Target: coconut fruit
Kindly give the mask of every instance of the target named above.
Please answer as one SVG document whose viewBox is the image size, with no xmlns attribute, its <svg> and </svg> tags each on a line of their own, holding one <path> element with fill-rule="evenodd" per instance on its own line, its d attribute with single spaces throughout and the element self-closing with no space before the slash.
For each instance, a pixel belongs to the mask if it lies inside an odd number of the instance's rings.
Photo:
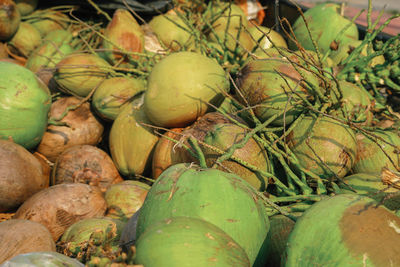
<svg viewBox="0 0 400 267">
<path fill-rule="evenodd" d="M 286 248 L 286 258 L 283 266 L 336 266 L 400 266 L 400 249 L 398 245 L 400 241 L 399 227 L 400 223 L 400 218 L 382 206 L 377 206 L 375 202 L 371 199 L 352 194 L 343 194 L 328 198 L 320 201 L 311 206 L 297 221 L 290 235 Z M 323 234 L 323 239 L 315 237 Z"/>
<path fill-rule="evenodd" d="M 307 10 L 304 14 L 305 19 L 307 22 L 307 27 L 301 15 L 293 25 L 293 31 L 298 42 L 306 49 L 315 51 L 316 49 L 313 44 L 309 34 L 309 30 L 320 52 L 324 54 L 333 47 L 340 46 L 355 40 L 358 40 L 358 30 L 356 24 L 348 19 L 340 15 L 340 5 L 333 3 L 321 3 Z M 289 41 L 289 48 L 293 50 L 298 50 L 297 46 L 291 41 Z M 346 27 L 348 27 L 339 37 L 338 34 Z"/>
<path fill-rule="evenodd" d="M 54 75 L 55 80 L 62 90 L 73 95 L 84 97 L 88 95 L 93 90 L 99 86 L 106 78 L 110 71 L 111 66 L 103 59 L 93 54 L 86 54 L 82 53 L 80 54 L 70 54 L 63 58 L 56 66 L 56 71 Z"/>
<path fill-rule="evenodd" d="M 37 149 L 37 151 L 45 156 L 50 161 L 55 162 L 58 156 L 67 148 L 77 145 L 97 145 L 102 139 L 104 127 L 91 111 L 89 102 L 79 103 L 82 101 L 75 97 L 61 97 L 51 105 L 50 117 L 57 120 L 61 117 L 58 124 L 53 125 L 49 125 Z"/>
<path fill-rule="evenodd" d="M 208 266 L 212 265 L 217 266 L 250 266 L 250 262 L 243 248 L 226 233 L 218 227 L 206 221 L 197 218 L 183 217 L 173 217 L 154 224 L 137 240 L 135 263 L 149 267 L 158 267 L 177 266 L 186 267 L 193 266 L 194 261 L 199 266 Z M 156 255 L 153 251 L 157 251 Z"/>
<path fill-rule="evenodd" d="M 31 153 L 21 146 L 7 140 L 0 140 L 0 212 L 5 212 L 12 211 L 19 207 L 24 201 L 37 192 L 49 186 L 49 177 L 48 173 L 44 173 L 42 166 L 38 159 L 34 157 Z"/>
<path fill-rule="evenodd" d="M 222 67 L 214 60 L 203 55 L 192 52 L 177 52 L 169 55 L 156 64 L 153 68 L 148 79 L 148 87 L 145 93 L 144 102 L 144 109 L 146 114 L 150 121 L 159 126 L 168 127 L 182 127 L 188 125 L 207 112 L 210 108 L 208 104 L 219 105 L 223 98 L 223 93 L 229 91 L 229 82 Z"/>
<path fill-rule="evenodd" d="M 35 266 L 39 263 L 46 266 L 53 266 L 76 267 L 83 267 L 83 264 L 77 260 L 66 256 L 60 253 L 49 251 L 44 252 L 34 252 L 23 254 L 16 256 L 9 260 L 3 263 L 5 264 L 0 267 L 16 266 L 20 266 L 22 265 L 27 267 L 30 266 Z"/>
<path fill-rule="evenodd" d="M 46 129 L 51 101 L 50 93 L 46 85 L 37 78 L 34 73 L 27 69 L 16 64 L 5 62 L 0 62 L 0 82 L 2 89 L 0 92 L 0 115 L 2 119 L 0 121 L 0 139 L 7 139 L 12 140 L 28 149 L 35 147 L 40 141 Z"/>
<path fill-rule="evenodd" d="M 136 78 L 124 77 L 114 77 L 104 80 L 96 90 L 94 94 L 91 102 L 92 106 L 99 115 L 104 119 L 111 120 L 115 120 L 118 114 L 121 112 L 122 108 L 131 102 L 135 96 L 137 96 L 145 90 L 145 81 Z"/>
<path fill-rule="evenodd" d="M 137 174 L 142 175 L 146 168 L 150 167 L 153 149 L 158 141 L 159 137 L 155 134 L 151 128 L 142 124 L 151 124 L 144 111 L 142 105 L 132 102 L 121 111 L 115 120 L 112 126 L 109 137 L 109 145 L 112 158 L 117 168 L 123 175 L 130 176 Z"/>
<path fill-rule="evenodd" d="M 123 181 L 118 172 L 112 160 L 108 154 L 102 150 L 94 146 L 88 145 L 77 145 L 69 148 L 62 152 L 58 158 L 53 168 L 52 177 L 52 184 L 71 183 L 83 183 L 99 187 L 104 192 L 113 184 L 118 183 Z"/>
<path fill-rule="evenodd" d="M 0 41 L 5 41 L 11 38 L 17 31 L 21 20 L 21 16 L 14 1 L 10 0 L 0 0 Z"/>
<path fill-rule="evenodd" d="M 178 51 L 193 46 L 193 37 L 185 23 L 179 15 L 175 11 L 171 10 L 165 14 L 158 15 L 153 17 L 149 23 L 150 27 L 164 46 L 173 51 Z"/>
<path fill-rule="evenodd" d="M 67 29 L 69 22 L 69 17 L 65 14 L 58 11 L 53 10 L 49 9 L 43 10 L 37 10 L 32 13 L 26 21 L 35 27 L 40 33 L 42 37 L 44 37 L 51 32 L 56 30 Z"/>
<path fill-rule="evenodd" d="M 142 29 L 135 19 L 128 10 L 124 9 L 117 9 L 114 13 L 113 17 L 111 21 L 108 25 L 105 30 L 104 35 L 107 38 L 103 40 L 103 46 L 106 50 L 107 48 L 106 55 L 109 61 L 114 64 L 121 61 L 128 62 L 130 57 L 137 58 L 139 57 L 133 54 L 143 52 L 144 48 L 144 33 Z M 126 53 L 133 53 L 129 56 L 126 55 Z M 122 51 L 118 52 L 116 51 L 122 50 Z"/>
<path fill-rule="evenodd" d="M 269 222 L 263 202 L 254 188 L 239 176 L 214 169 L 201 169 L 190 164 L 176 164 L 164 171 L 152 186 L 140 211 L 136 232 L 139 239 L 146 237 L 146 232 L 151 231 L 151 226 L 160 221 L 179 216 L 186 216 L 205 220 L 219 227 L 234 239 L 246 252 L 252 265 L 257 257 L 264 259 L 264 246 L 269 228 Z"/>
<path fill-rule="evenodd" d="M 17 31 L 13 37 L 9 40 L 8 45 L 12 48 L 20 55 L 26 58 L 28 58 L 35 49 L 41 45 L 42 39 L 38 30 L 30 24 L 25 22 L 21 22 Z"/>
<path fill-rule="evenodd" d="M 36 9 L 38 4 L 38 0 L 14 0 L 14 1 L 16 4 L 18 10 L 22 17 L 30 14 Z"/>
<path fill-rule="evenodd" d="M 105 199 L 107 203 L 107 209 L 106 216 L 124 221 L 127 221 L 133 214 L 139 210 L 145 200 L 147 193 L 150 188 L 150 186 L 144 183 L 137 181 L 127 180 L 113 185 L 105 192 Z"/>
<path fill-rule="evenodd" d="M 335 120 L 328 117 L 316 118 L 309 116 L 304 116 L 296 125 L 289 134 L 287 138 L 287 142 L 290 148 L 297 158 L 298 164 L 307 170 L 323 178 L 342 178 L 351 170 L 356 160 L 356 154 L 357 146 L 354 132 L 350 127 Z"/>
<path fill-rule="evenodd" d="M 255 45 L 260 49 L 264 50 L 273 47 L 282 47 L 287 48 L 287 44 L 284 38 L 277 32 L 270 28 L 268 28 L 263 26 L 259 26 L 255 27 L 255 26 L 248 29 L 249 33 L 252 37 L 253 41 L 257 42 L 256 43 Z"/>
<path fill-rule="evenodd" d="M 52 186 L 41 191 L 35 194 L 31 197 L 19 208 L 14 216 L 15 219 L 24 219 L 40 223 L 48 228 L 55 242 L 61 236 L 68 227 L 78 221 L 86 218 L 99 217 L 104 215 L 106 208 L 106 203 L 102 193 L 99 188 L 79 183 L 73 184 L 61 184 Z"/>
<path fill-rule="evenodd" d="M 0 223 L 0 244 L 0 264 L 20 254 L 31 252 L 44 251 L 56 251 L 56 246 L 50 233 L 46 227 L 39 223 L 27 220 L 16 219 L 12 219 Z"/>
<path fill-rule="evenodd" d="M 353 173 L 380 173 L 384 167 L 394 170 L 398 169 L 400 166 L 400 153 L 399 155 L 400 138 L 397 132 L 389 130 L 378 130 L 373 131 L 373 136 L 367 136 L 361 133 L 357 134 L 357 157 L 353 169 Z"/>
</svg>

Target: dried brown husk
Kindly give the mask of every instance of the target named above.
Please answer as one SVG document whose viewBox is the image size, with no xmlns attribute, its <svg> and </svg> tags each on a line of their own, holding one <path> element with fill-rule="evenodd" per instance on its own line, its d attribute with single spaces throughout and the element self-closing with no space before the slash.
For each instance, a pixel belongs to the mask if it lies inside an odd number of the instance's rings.
<svg viewBox="0 0 400 267">
<path fill-rule="evenodd" d="M 66 229 L 74 223 L 85 218 L 99 217 L 104 215 L 106 208 L 106 202 L 99 188 L 84 184 L 78 183 L 73 184 L 61 184 L 52 186 L 37 193 L 23 203 L 17 211 L 14 218 L 19 219 L 25 219 L 41 223 L 48 228 L 55 242 L 63 234 Z"/>
<path fill-rule="evenodd" d="M 5 46 L 5 43 L 0 42 L 0 59 L 7 58 L 8 58 L 8 54 Z"/>
<path fill-rule="evenodd" d="M 55 162 L 58 156 L 67 148 L 77 145 L 96 145 L 101 141 L 104 128 L 98 119 L 94 115 L 90 109 L 90 104 L 87 102 L 80 104 L 81 100 L 75 97 L 62 97 L 53 103 L 50 112 L 50 118 L 59 118 L 66 111 L 68 107 L 80 106 L 75 109 L 69 110 L 66 116 L 59 121 L 60 122 L 66 124 L 66 126 L 49 125 L 37 149 L 37 151 L 47 157 L 51 162 Z"/>
<path fill-rule="evenodd" d="M 38 159 L 37 159 L 27 150 L 23 147 L 8 140 L 0 140 L 0 212 L 7 212 L 17 209 L 24 201 L 37 192 L 49 186 L 49 173 L 46 173 Z"/>
<path fill-rule="evenodd" d="M 52 184 L 71 183 L 83 183 L 99 187 L 104 192 L 113 184 L 118 183 L 123 181 L 110 156 L 105 152 L 99 148 L 89 145 L 78 145 L 67 149 L 59 156 L 54 166 L 52 174 Z"/>
<path fill-rule="evenodd" d="M 1 223 L 0 224 L 0 264 L 4 261 L 8 260 L 17 255 L 31 252 L 46 251 L 56 251 L 56 246 L 48 229 L 39 223 L 26 220 L 16 219 L 12 219 Z"/>
</svg>

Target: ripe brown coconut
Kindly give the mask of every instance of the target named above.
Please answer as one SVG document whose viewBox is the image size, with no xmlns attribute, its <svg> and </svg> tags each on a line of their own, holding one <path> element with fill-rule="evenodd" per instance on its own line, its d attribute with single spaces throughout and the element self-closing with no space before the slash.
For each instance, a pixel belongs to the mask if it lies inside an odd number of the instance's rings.
<svg viewBox="0 0 400 267">
<path fill-rule="evenodd" d="M 99 188 L 84 184 L 76 183 L 74 184 L 61 184 L 52 186 L 37 193 L 23 203 L 17 211 L 14 217 L 16 219 L 24 219 L 40 223 L 47 227 L 55 242 L 63 234 L 66 229 L 74 223 L 82 219 L 103 216 L 106 210 L 106 202 Z"/>
<path fill-rule="evenodd" d="M 104 192 L 113 184 L 118 183 L 123 181 L 110 156 L 102 150 L 94 146 L 88 145 L 78 145 L 67 149 L 59 156 L 53 168 L 51 183 L 53 184 L 72 183 L 83 183 L 99 187 Z"/>
<path fill-rule="evenodd" d="M 90 110 L 90 104 L 86 102 L 80 105 L 81 100 L 75 97 L 62 97 L 53 103 L 51 107 L 50 114 L 50 118 L 60 118 L 64 112 L 68 112 L 66 116 L 62 118 L 59 122 L 66 125 L 49 125 L 37 149 L 37 151 L 47 157 L 51 162 L 55 162 L 58 156 L 67 148 L 77 145 L 96 145 L 101 141 L 104 128 L 103 126 Z M 70 108 L 78 106 L 75 110 Z"/>
<path fill-rule="evenodd" d="M 34 222 L 28 220 L 12 219 L 0 223 L 0 264 L 12 258 L 17 255 L 31 252 L 46 251 L 56 251 L 56 246 L 48 229 L 40 223 Z"/>
<path fill-rule="evenodd" d="M 10 0 L 0 0 L 0 40 L 7 40 L 11 38 L 16 32 L 20 23 L 21 19 L 21 16 L 14 1 Z"/>
<path fill-rule="evenodd" d="M 49 186 L 49 173 L 46 173 L 38 159 L 23 147 L 8 140 L 0 140 L 0 212 L 6 212 L 14 210 L 20 206 L 24 201 L 37 192 Z"/>
</svg>

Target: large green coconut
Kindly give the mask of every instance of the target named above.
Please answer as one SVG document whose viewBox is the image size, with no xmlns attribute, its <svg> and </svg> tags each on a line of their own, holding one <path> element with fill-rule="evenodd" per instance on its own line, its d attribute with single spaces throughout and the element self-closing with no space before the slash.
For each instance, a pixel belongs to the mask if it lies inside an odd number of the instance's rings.
<svg viewBox="0 0 400 267">
<path fill-rule="evenodd" d="M 226 233 L 216 226 L 206 221 L 197 218 L 183 217 L 173 217 L 157 223 L 148 228 L 141 236 L 137 242 L 135 263 L 143 265 L 147 267 L 168 267 L 177 266 L 181 267 L 204 266 L 226 267 L 237 266 L 250 266 L 250 262 L 243 248 L 237 243 Z"/>
<path fill-rule="evenodd" d="M 345 176 L 350 170 L 354 164 L 356 157 L 356 148 L 357 150 L 355 135 L 351 128 L 333 119 L 327 117 L 317 118 L 307 116 L 299 121 L 288 136 L 287 141 L 289 146 L 297 158 L 300 165 L 307 170 L 323 178 L 340 178 Z"/>
<path fill-rule="evenodd" d="M 396 182 L 400 181 L 400 177 L 391 172 L 387 170 L 380 173 L 375 174 L 369 173 L 359 173 L 347 176 L 342 179 L 345 184 L 341 184 L 341 192 L 346 193 L 355 193 L 361 195 L 369 197 L 381 203 L 391 210 L 396 210 L 400 209 L 400 195 L 390 197 L 391 194 L 399 192 L 399 188 L 400 184 L 396 188 L 387 183 L 397 178 Z"/>
<path fill-rule="evenodd" d="M 321 266 L 338 266 L 342 267 L 353 266 L 400 266 L 400 218 L 381 206 L 377 206 L 373 200 L 365 197 L 343 194 L 323 200 L 311 206 L 296 223 L 289 237 L 286 250 L 287 255 L 284 266 L 288 267 Z"/>
<path fill-rule="evenodd" d="M 144 105 L 144 110 L 150 121 L 159 126 L 168 127 L 181 127 L 186 126 L 194 121 L 200 116 L 205 114 L 211 107 L 207 104 L 219 105 L 223 98 L 223 93 L 229 90 L 229 82 L 222 67 L 214 60 L 203 55 L 191 52 L 178 52 L 169 55 L 156 64 L 152 70 L 148 79 L 148 87 L 145 94 Z"/>
<path fill-rule="evenodd" d="M 51 99 L 48 88 L 36 77 L 34 73 L 27 69 L 16 64 L 5 62 L 0 62 L 0 118 L 0 139 L 10 139 L 28 149 L 35 147 L 40 141 L 47 127 L 48 114 L 51 103 Z"/>
<path fill-rule="evenodd" d="M 239 101 L 252 107 L 258 119 L 265 121 L 273 117 L 275 118 L 271 124 L 279 126 L 290 124 L 303 110 L 299 105 L 300 98 L 298 95 L 306 96 L 306 85 L 302 80 L 302 75 L 306 77 L 309 82 L 317 86 L 316 78 L 309 73 L 301 71 L 301 73 L 297 72 L 295 68 L 286 60 L 282 58 L 271 58 L 263 60 L 253 60 L 247 63 L 240 73 L 238 85 L 243 97 L 238 94 L 237 97 Z"/>
<path fill-rule="evenodd" d="M 385 130 L 378 130 L 373 131 L 373 136 L 368 136 L 360 133 L 356 135 L 357 141 L 357 157 L 353 169 L 354 173 L 380 173 L 384 167 L 394 170 L 400 167 L 400 156 L 398 147 L 400 146 L 400 137 L 395 131 Z"/>
<path fill-rule="evenodd" d="M 151 123 L 144 112 L 143 106 L 138 105 L 133 102 L 126 106 L 119 114 L 115 120 L 110 131 L 109 142 L 110 150 L 112 158 L 119 172 L 126 176 L 138 174 L 141 175 L 151 163 L 151 157 L 153 149 L 158 141 L 159 137 L 155 134 L 151 128 L 142 124 L 151 124 Z"/>
<path fill-rule="evenodd" d="M 354 40 L 358 40 L 358 30 L 356 24 L 352 22 L 348 19 L 340 15 L 340 6 L 333 3 L 323 3 L 307 10 L 304 14 L 306 20 L 313 39 L 316 43 L 320 52 L 325 53 L 330 49 L 331 45 L 334 47 L 338 45 L 339 47 Z M 306 26 L 302 17 L 300 16 L 293 25 L 293 31 L 299 43 L 306 49 L 315 51 L 316 50 L 313 44 Z M 293 42 L 289 42 L 289 48 L 295 50 L 299 49 Z M 337 36 L 343 29 L 349 25 L 350 24 L 352 25 L 346 29 L 341 36 Z"/>
<path fill-rule="evenodd" d="M 229 235 L 246 251 L 252 265 L 255 261 L 258 255 L 262 261 L 264 252 L 262 246 L 266 239 L 269 228 L 269 222 L 263 202 L 253 187 L 236 175 L 213 169 L 200 169 L 189 164 L 176 164 L 164 171 L 152 186 L 141 209 L 137 227 L 137 234 L 139 238 L 156 222 L 175 216 L 186 216 L 203 219 L 219 227 Z"/>
</svg>

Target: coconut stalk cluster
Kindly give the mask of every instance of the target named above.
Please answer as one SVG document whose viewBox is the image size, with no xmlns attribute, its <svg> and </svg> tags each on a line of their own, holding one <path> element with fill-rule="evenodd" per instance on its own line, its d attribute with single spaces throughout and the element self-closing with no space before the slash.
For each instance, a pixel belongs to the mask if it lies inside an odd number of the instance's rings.
<svg viewBox="0 0 400 267">
<path fill-rule="evenodd" d="M 0 114 L 5 119 L 0 122 L 0 212 L 4 213 L 5 222 L 0 222 L 0 239 L 7 240 L 0 249 L 0 263 L 41 260 L 68 263 L 64 256 L 76 259 L 67 264 L 97 266 L 140 264 L 147 266 L 192 266 L 193 261 L 202 266 L 268 266 L 345 265 L 355 262 L 367 263 L 373 266 L 400 265 L 398 239 L 400 196 L 400 158 L 399 115 L 390 105 L 390 95 L 399 90 L 399 35 L 382 42 L 376 37 L 395 15 L 379 28 L 370 20 L 372 8 L 369 1 L 367 32 L 361 41 L 355 22 L 340 15 L 341 7 L 335 4 L 321 4 L 303 13 L 299 7 L 299 18 L 291 24 L 285 17 L 278 18 L 280 33 L 261 24 L 264 13 L 259 3 L 255 17 L 251 17 L 249 1 L 173 1 L 168 11 L 144 19 L 128 6 L 109 13 L 92 1 L 88 1 L 98 15 L 95 19 L 82 16 L 76 7 L 64 6 L 36 10 L 37 1 L 0 1 L 0 90 Z M 328 242 L 315 242 L 315 236 L 325 232 Z M 378 250 L 372 235 L 381 245 Z"/>
</svg>

